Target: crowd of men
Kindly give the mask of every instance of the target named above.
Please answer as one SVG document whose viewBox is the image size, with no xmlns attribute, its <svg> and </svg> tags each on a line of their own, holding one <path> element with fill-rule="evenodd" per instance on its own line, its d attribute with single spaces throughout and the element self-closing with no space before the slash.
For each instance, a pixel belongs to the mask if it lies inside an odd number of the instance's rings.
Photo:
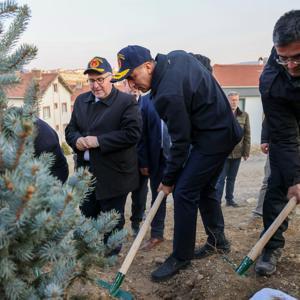
<svg viewBox="0 0 300 300">
<path fill-rule="evenodd" d="M 212 74 L 208 58 L 179 50 L 153 58 L 149 50 L 140 46 L 128 46 L 118 51 L 119 72 L 114 74 L 107 60 L 100 56 L 90 60 L 85 71 L 91 89 L 76 99 L 70 122 L 66 128 L 66 140 L 76 154 L 76 165 L 87 167 L 96 179 L 94 192 L 89 195 L 80 208 L 83 216 L 95 218 L 102 212 L 114 209 L 121 215 L 117 228 L 122 229 L 125 223 L 124 210 L 127 195 L 132 191 L 132 209 L 131 224 L 134 235 L 138 232 L 144 214 L 149 178 L 153 204 L 158 191 L 164 191 L 165 197 L 151 225 L 151 237 L 143 246 L 144 250 L 150 250 L 164 240 L 164 224 L 166 212 L 166 197 L 172 192 L 174 201 L 174 224 L 173 251 L 165 261 L 150 275 L 154 281 L 162 281 L 171 277 L 190 264 L 192 259 L 201 259 L 217 252 L 227 254 L 230 250 L 230 244 L 225 235 L 221 201 L 226 180 L 225 198 L 226 205 L 236 207 L 233 195 L 235 178 L 242 158 L 247 161 L 251 150 L 249 116 L 239 108 L 239 94 L 233 91 L 226 96 Z M 265 232 L 292 196 L 300 203 L 300 163 L 299 140 L 300 102 L 300 10 L 294 10 L 283 15 L 276 23 L 273 33 L 274 46 L 260 79 L 260 88 L 265 116 L 264 127 L 269 136 L 262 141 L 262 149 L 268 156 L 266 179 L 259 204 L 253 213 L 262 215 Z M 284 245 L 283 233 L 288 228 L 286 219 L 265 247 L 256 264 L 256 272 L 261 275 L 270 275 L 274 273 Z M 207 242 L 195 250 L 196 226 L 198 209 L 207 235 Z M 119 253 L 121 246 L 114 253 Z"/>
</svg>

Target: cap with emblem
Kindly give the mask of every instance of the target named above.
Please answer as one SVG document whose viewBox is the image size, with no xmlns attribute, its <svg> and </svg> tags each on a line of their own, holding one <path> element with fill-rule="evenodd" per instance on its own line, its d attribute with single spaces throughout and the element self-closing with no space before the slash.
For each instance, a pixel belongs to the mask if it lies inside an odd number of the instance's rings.
<svg viewBox="0 0 300 300">
<path fill-rule="evenodd" d="M 115 82 L 120 81 L 126 79 L 132 72 L 135 68 L 139 66 L 148 61 L 151 61 L 152 59 L 151 55 L 150 50 L 141 46 L 135 45 L 130 45 L 118 51 L 117 59 L 118 57 L 119 70 L 115 75 L 114 73 L 112 80 L 110 81 Z"/>
<path fill-rule="evenodd" d="M 106 59 L 101 57 L 94 57 L 94 58 L 90 60 L 86 69 L 84 72 L 84 74 L 86 74 L 90 72 L 96 72 L 101 74 L 109 72 L 112 72 L 112 69 L 110 65 Z"/>
</svg>

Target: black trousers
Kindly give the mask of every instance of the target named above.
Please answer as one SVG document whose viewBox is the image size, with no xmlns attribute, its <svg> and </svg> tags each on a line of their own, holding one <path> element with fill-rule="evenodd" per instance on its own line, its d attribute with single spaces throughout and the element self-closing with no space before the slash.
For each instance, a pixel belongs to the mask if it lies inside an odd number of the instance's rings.
<svg viewBox="0 0 300 300">
<path fill-rule="evenodd" d="M 120 218 L 118 223 L 116 227 L 117 230 L 123 229 L 125 222 L 124 211 L 127 195 L 128 194 L 121 195 L 116 197 L 105 199 L 97 200 L 95 196 L 95 191 L 93 191 L 85 200 L 80 207 L 80 209 L 82 213 L 85 217 L 92 218 L 97 218 L 101 211 L 102 212 L 107 212 L 112 210 L 113 209 L 117 211 L 120 215 Z"/>
<path fill-rule="evenodd" d="M 282 176 L 278 162 L 280 158 L 276 151 L 271 150 L 269 158 L 270 158 L 270 163 L 271 173 L 268 182 L 267 191 L 264 199 L 263 208 L 263 217 L 264 229 L 262 234 L 267 230 L 288 202 L 287 193 L 288 189 L 288 185 Z M 288 220 L 286 219 L 281 225 L 266 245 L 265 248 L 271 249 L 284 248 L 285 240 L 283 234 L 288 228 Z"/>
<path fill-rule="evenodd" d="M 132 227 L 138 229 L 141 221 L 142 221 L 146 206 L 148 189 L 148 177 L 140 175 L 140 183 L 138 189 L 132 192 L 132 214 L 130 219 L 132 223 Z M 163 238 L 164 234 L 164 225 L 166 213 L 166 196 L 162 202 L 158 210 L 151 223 L 151 238 Z M 158 194 L 157 190 L 162 179 L 165 166 L 166 160 L 163 155 L 163 151 L 161 151 L 159 167 L 156 174 L 151 174 L 150 179 L 150 184 L 151 192 L 152 196 L 151 205 L 152 206 Z"/>
<path fill-rule="evenodd" d="M 132 192 L 132 198 L 131 215 L 130 219 L 132 226 L 132 228 L 139 229 L 139 226 L 143 219 L 143 216 L 145 211 L 147 198 L 148 188 L 148 176 L 144 176 L 140 174 L 139 179 L 139 185 L 137 189 L 133 191 Z"/>
<path fill-rule="evenodd" d="M 193 258 L 194 254 L 196 232 L 197 214 L 199 209 L 207 236 L 208 234 L 207 242 L 213 245 L 220 245 L 225 242 L 224 227 L 224 221 L 220 203 L 217 198 L 215 185 L 223 167 L 226 158 L 228 154 L 224 154 L 208 155 L 202 154 L 200 150 L 195 147 L 191 151 L 190 155 L 181 173 L 178 178 L 173 195 L 174 199 L 174 229 L 173 256 L 182 260 L 189 260 Z"/>
</svg>

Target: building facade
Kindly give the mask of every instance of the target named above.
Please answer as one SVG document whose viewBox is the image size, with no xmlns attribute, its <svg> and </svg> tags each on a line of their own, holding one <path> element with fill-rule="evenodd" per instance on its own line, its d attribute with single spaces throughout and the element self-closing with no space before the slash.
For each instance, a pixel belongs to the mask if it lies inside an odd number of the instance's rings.
<svg viewBox="0 0 300 300">
<path fill-rule="evenodd" d="M 240 108 L 249 114 L 251 131 L 251 143 L 254 145 L 259 145 L 260 143 L 262 122 L 263 118 L 263 111 L 260 93 L 259 92 L 259 78 L 264 66 L 261 64 L 233 64 L 227 65 L 215 64 L 213 67 L 213 73 L 226 95 L 231 91 L 237 91 L 240 95 Z"/>
<path fill-rule="evenodd" d="M 31 81 L 34 79 L 39 83 L 39 91 L 38 95 L 39 105 L 39 117 L 46 122 L 53 128 L 55 129 L 59 137 L 61 144 L 65 139 L 64 130 L 70 120 L 71 114 L 71 103 L 72 91 L 63 79 L 58 73 L 50 73 L 42 72 L 38 70 L 33 70 L 35 71 L 20 74 L 20 83 L 11 87 L 7 92 L 8 101 L 9 105 L 22 106 L 24 102 L 24 96 Z"/>
</svg>

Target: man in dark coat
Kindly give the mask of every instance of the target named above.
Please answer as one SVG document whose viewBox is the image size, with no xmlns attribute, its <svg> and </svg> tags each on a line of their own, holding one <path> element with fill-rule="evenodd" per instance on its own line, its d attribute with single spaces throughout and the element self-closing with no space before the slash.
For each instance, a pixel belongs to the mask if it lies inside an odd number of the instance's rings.
<svg viewBox="0 0 300 300">
<path fill-rule="evenodd" d="M 87 68 L 84 73 L 88 75 L 88 81 L 90 85 L 91 91 L 78 96 L 75 102 L 70 122 L 66 128 L 66 138 L 67 142 L 77 154 L 77 166 L 87 166 L 96 179 L 95 190 L 81 206 L 81 211 L 85 216 L 95 218 L 102 212 L 109 211 L 114 209 L 119 213 L 121 217 L 117 226 L 118 229 L 123 228 L 125 222 L 124 215 L 124 208 L 127 194 L 138 186 L 138 174 L 136 145 L 139 140 L 141 132 L 141 119 L 137 104 L 133 96 L 121 92 L 114 88 L 111 82 L 112 71 L 111 67 L 105 58 L 95 57 L 89 63 Z"/>
<path fill-rule="evenodd" d="M 300 201 L 300 155 L 299 151 L 300 93 L 300 10 L 295 10 L 285 14 L 279 19 L 275 25 L 273 33 L 273 39 L 274 47 L 267 63 L 260 78 L 260 84 L 259 86 L 262 97 L 263 107 L 270 135 L 269 154 L 271 172 L 268 183 L 268 188 L 265 197 L 263 207 L 263 213 L 264 231 L 266 231 L 286 204 L 289 198 L 295 196 L 299 204 Z M 285 241 L 283 235 L 288 226 L 288 220 L 285 220 L 267 244 L 258 260 L 255 268 L 257 273 L 261 275 L 270 275 L 275 272 L 277 263 L 282 253 Z"/>
<path fill-rule="evenodd" d="M 167 195 L 173 191 L 174 203 L 174 229 L 173 252 L 159 268 L 151 274 L 154 281 L 160 281 L 170 278 L 181 269 L 187 266 L 192 258 L 202 258 L 212 254 L 215 250 L 229 252 L 229 244 L 224 235 L 224 221 L 220 204 L 215 195 L 215 184 L 224 164 L 226 158 L 242 137 L 241 129 L 234 117 L 227 99 L 221 88 L 208 70 L 194 57 L 184 51 L 174 51 L 166 55 L 159 55 L 153 60 L 148 49 L 138 46 L 129 46 L 118 52 L 118 59 L 120 68 L 119 73 L 114 76 L 114 80 L 120 80 L 127 78 L 130 85 L 144 92 L 151 90 L 151 95 L 156 109 L 159 115 L 167 124 L 172 143 L 163 178 L 159 188 Z M 200 212 L 208 238 L 206 244 L 194 253 L 196 230 L 197 211 L 199 207 Z"/>
<path fill-rule="evenodd" d="M 54 158 L 54 162 L 50 169 L 51 174 L 58 179 L 63 183 L 67 180 L 69 173 L 67 161 L 61 149 L 58 136 L 54 129 L 47 124 L 47 123 L 42 120 L 38 118 L 35 124 L 37 128 L 37 134 L 34 141 L 34 145 L 35 155 L 39 156 L 43 153 L 49 153 L 53 154 Z"/>
</svg>

